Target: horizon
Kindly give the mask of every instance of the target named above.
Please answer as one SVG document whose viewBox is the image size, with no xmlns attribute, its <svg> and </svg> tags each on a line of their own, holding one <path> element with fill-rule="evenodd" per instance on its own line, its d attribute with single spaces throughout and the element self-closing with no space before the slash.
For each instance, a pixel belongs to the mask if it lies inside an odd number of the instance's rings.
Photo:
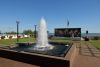
<svg viewBox="0 0 100 67">
<path fill-rule="evenodd" d="M 8 0 L 10 1 L 6 0 L 0 0 L 0 31 L 4 33 L 5 32 L 16 31 L 16 21 L 20 21 L 19 27 L 19 31 L 22 32 L 24 31 L 22 30 L 25 30 L 30 29 L 34 31 L 34 25 L 38 25 L 41 17 L 43 16 L 47 22 L 48 31 L 51 31 L 49 32 L 54 33 L 54 29 L 57 28 L 66 28 L 67 26 L 67 21 L 69 21 L 69 28 L 80 28 L 82 29 L 82 33 L 85 33 L 87 29 L 89 32 L 90 33 L 100 33 L 99 28 L 100 28 L 100 24 L 99 21 L 100 23 L 99 17 L 100 19 L 100 7 L 99 9 L 100 3 L 99 5 L 100 1 L 98 0 L 83 0 L 85 1 L 81 0 L 41 0 L 43 1 L 35 0 Z"/>
</svg>

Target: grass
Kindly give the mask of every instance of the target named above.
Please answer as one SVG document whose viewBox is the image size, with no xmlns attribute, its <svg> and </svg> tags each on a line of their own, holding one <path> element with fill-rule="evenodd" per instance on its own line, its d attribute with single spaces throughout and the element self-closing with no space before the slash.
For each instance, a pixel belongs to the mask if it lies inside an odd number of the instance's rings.
<svg viewBox="0 0 100 67">
<path fill-rule="evenodd" d="M 0 45 L 12 45 L 17 43 L 17 40 L 15 39 L 5 39 L 7 40 L 3 39 L 1 40 L 0 41 Z M 20 44 L 22 42 L 35 42 L 35 39 L 33 38 L 23 38 L 19 39 Z"/>
<path fill-rule="evenodd" d="M 53 42 L 63 42 L 64 43 L 72 41 L 68 38 L 64 37 L 54 37 L 48 41 Z"/>
<path fill-rule="evenodd" d="M 71 41 L 69 40 L 63 40 L 59 39 L 59 40 L 54 39 L 56 40 L 52 39 L 48 41 L 53 42 L 59 42 L 57 43 L 61 42 L 66 43 Z"/>
<path fill-rule="evenodd" d="M 2 39 L 4 40 L 0 40 L 0 45 L 13 45 L 17 43 L 17 40 L 15 39 L 6 39 L 8 40 Z M 61 42 L 65 43 L 70 42 L 72 41 L 66 38 L 53 38 L 48 40 L 51 42 L 59 42 L 57 43 Z M 90 41 L 93 46 L 100 50 L 100 40 L 92 40 Z M 19 39 L 20 44 L 22 42 L 35 42 L 35 39 L 33 38 L 23 38 Z"/>
<path fill-rule="evenodd" d="M 1 40 L 0 41 L 0 45 L 13 45 L 17 43 L 17 40 L 15 39 L 5 39 L 7 40 L 3 39 Z M 66 38 L 53 38 L 48 40 L 51 42 L 59 42 L 57 43 L 61 42 L 66 43 L 66 42 L 70 42 L 71 41 Z M 35 39 L 33 38 L 23 38 L 19 39 L 20 44 L 22 42 L 35 42 Z"/>
<path fill-rule="evenodd" d="M 90 41 L 93 46 L 100 50 L 100 40 L 92 40 Z"/>
</svg>

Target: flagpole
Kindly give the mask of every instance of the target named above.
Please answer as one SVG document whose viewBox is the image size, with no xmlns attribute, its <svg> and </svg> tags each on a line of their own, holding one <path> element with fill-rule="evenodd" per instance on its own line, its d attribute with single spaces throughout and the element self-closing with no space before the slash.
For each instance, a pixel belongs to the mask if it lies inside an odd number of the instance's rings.
<svg viewBox="0 0 100 67">
<path fill-rule="evenodd" d="M 67 23 L 66 30 L 68 30 L 69 24 L 69 22 L 67 18 Z M 68 33 L 68 32 L 67 31 L 67 33 Z M 67 35 L 66 36 L 67 38 Z"/>
<path fill-rule="evenodd" d="M 69 26 L 69 20 L 67 18 L 67 29 Z"/>
</svg>

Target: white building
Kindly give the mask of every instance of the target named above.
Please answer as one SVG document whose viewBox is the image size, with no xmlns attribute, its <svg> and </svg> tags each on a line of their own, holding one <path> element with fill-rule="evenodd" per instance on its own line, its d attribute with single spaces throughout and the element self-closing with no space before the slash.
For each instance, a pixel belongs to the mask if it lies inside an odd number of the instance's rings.
<svg viewBox="0 0 100 67">
<path fill-rule="evenodd" d="M 1 36 L 0 34 L 0 39 L 1 41 L 1 37 L 4 36 L 4 39 L 16 39 L 17 37 L 17 35 L 15 34 L 2 34 Z M 30 35 L 26 35 L 20 34 L 18 36 L 19 38 L 30 37 Z"/>
<path fill-rule="evenodd" d="M 0 35 L 0 39 L 1 41 L 1 37 Z"/>
<path fill-rule="evenodd" d="M 24 37 L 30 37 L 30 35 L 24 35 Z"/>
</svg>

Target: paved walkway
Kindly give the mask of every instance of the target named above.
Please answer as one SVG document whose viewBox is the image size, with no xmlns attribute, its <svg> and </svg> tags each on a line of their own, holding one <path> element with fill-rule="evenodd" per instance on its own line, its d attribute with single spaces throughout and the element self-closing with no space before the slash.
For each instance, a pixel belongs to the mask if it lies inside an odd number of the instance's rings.
<svg viewBox="0 0 100 67">
<path fill-rule="evenodd" d="M 77 47 L 78 49 L 79 47 L 79 52 L 75 59 L 73 66 L 74 67 L 100 67 L 100 51 L 96 49 L 96 48 L 92 46 L 90 42 L 83 42 L 79 43 L 76 44 L 78 44 Z"/>
<path fill-rule="evenodd" d="M 0 67 L 40 67 L 38 66 L 29 64 L 17 61 L 12 60 L 5 58 L 0 57 Z"/>
</svg>

